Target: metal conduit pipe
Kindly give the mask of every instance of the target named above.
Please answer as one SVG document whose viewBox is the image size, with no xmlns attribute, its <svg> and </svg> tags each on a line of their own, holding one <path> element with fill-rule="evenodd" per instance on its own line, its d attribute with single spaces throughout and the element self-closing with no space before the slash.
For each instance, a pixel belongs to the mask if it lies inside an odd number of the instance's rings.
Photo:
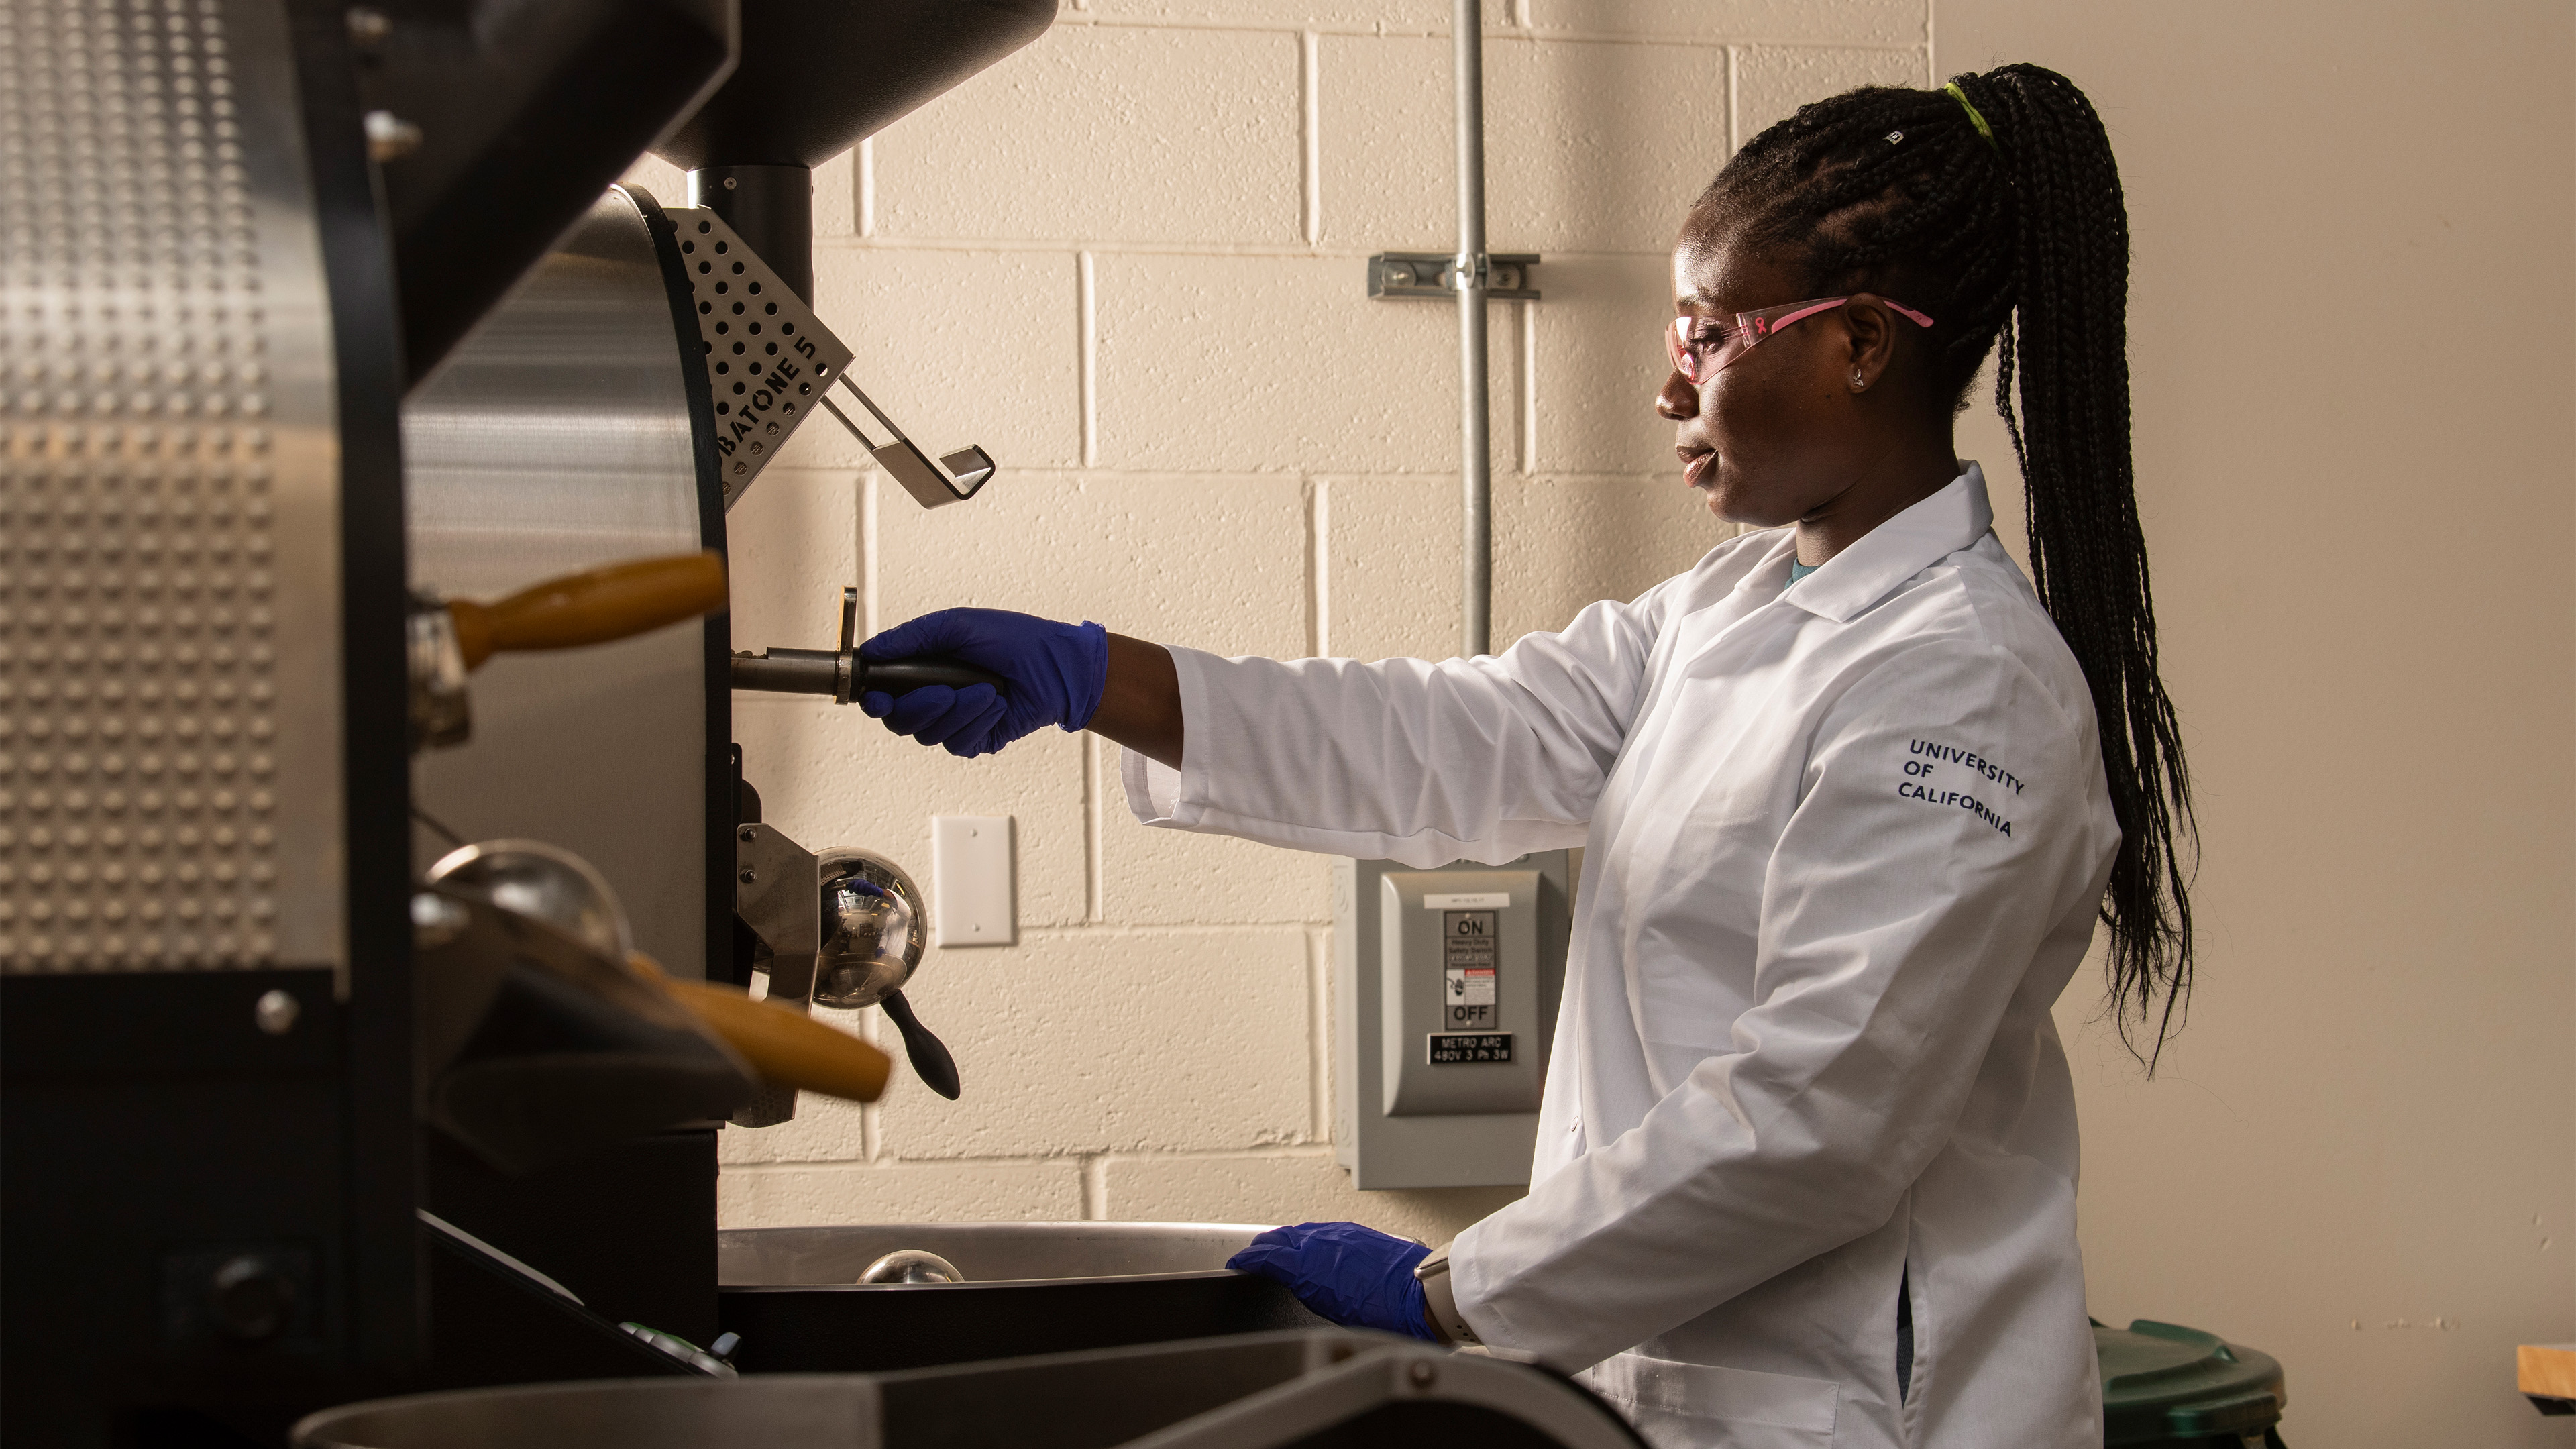
<svg viewBox="0 0 2576 1449">
<path fill-rule="evenodd" d="M 1451 269 L 1451 283 L 1458 294 L 1461 353 L 1463 516 L 1463 655 L 1470 658 L 1490 652 L 1491 637 L 1491 492 L 1488 381 L 1487 259 L 1485 235 L 1480 0 L 1456 0 L 1453 20 L 1459 227 L 1458 253 Z"/>
</svg>

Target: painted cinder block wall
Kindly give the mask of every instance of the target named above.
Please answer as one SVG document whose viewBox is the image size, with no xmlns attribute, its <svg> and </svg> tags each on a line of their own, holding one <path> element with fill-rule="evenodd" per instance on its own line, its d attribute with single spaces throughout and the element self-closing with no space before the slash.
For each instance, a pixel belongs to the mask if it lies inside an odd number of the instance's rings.
<svg viewBox="0 0 2576 1449">
<path fill-rule="evenodd" d="M 983 443 L 1002 469 L 976 501 L 925 514 L 825 420 L 807 426 L 731 514 L 737 648 L 828 641 L 843 584 L 859 584 L 870 630 L 954 603 L 1023 609 L 1224 653 L 1450 656 L 1459 642 L 1455 308 L 1365 297 L 1366 255 L 1454 246 L 1449 6 L 1441 0 L 1167 4 L 1071 2 L 1041 40 L 817 172 L 816 302 L 856 353 L 854 376 L 925 444 Z M 725 1133 L 721 1204 L 727 1225 L 954 1219 L 1361 1220 L 1440 1242 L 1519 1190 L 1355 1193 L 1330 1146 L 1329 878 L 1324 858 L 1136 826 L 1122 803 L 1115 746 L 1051 731 L 973 763 L 896 741 L 853 709 L 737 695 L 736 733 L 769 819 L 807 843 L 868 845 L 929 880 L 929 818 L 940 813 L 1014 817 L 1019 944 L 933 951 L 909 994 L 960 1058 L 966 1091 L 952 1105 L 901 1074 L 883 1102 L 863 1110 L 807 1098 L 791 1126 Z M 1677 482 L 1667 426 L 1653 416 L 1671 234 L 1734 143 L 1811 98 L 1867 81 L 1924 82 L 1926 14 L 1920 1 L 1634 6 L 1530 2 L 1487 7 L 1489 244 L 1544 255 L 1542 302 L 1493 304 L 1496 644 L 1669 577 L 1729 534 Z M 649 160 L 629 178 L 676 201 L 680 175 Z M 850 1024 L 896 1047 L 872 1011 Z"/>
<path fill-rule="evenodd" d="M 2133 215 L 2132 337 L 2138 470 L 2172 681 L 2200 787 L 2202 972 L 2192 1023 L 2150 1083 L 2104 1028 L 2092 973 L 2059 1004 L 2085 1123 L 2084 1243 L 2094 1315 L 2198 1323 L 2274 1353 L 2290 1367 L 2290 1444 L 2569 1446 L 2575 1420 L 2541 1420 L 2513 1393 L 2512 1344 L 2576 1340 L 2576 1051 L 2576 754 L 2576 492 L 2567 401 L 2576 391 L 2574 13 L 2559 0 L 2242 7 L 2215 0 L 1495 0 L 1487 6 L 1490 245 L 1545 253 L 1540 304 L 1495 308 L 1496 642 L 1674 573 L 1724 535 L 1674 480 L 1667 429 L 1651 417 L 1670 230 L 1732 145 L 1812 97 L 2028 59 L 2076 76 L 2112 126 Z M 817 174 L 819 299 L 871 387 L 929 443 L 984 442 L 1004 471 L 978 501 L 925 516 L 840 439 L 810 428 L 734 514 L 738 646 L 826 641 L 842 584 L 862 586 L 872 628 L 956 602 L 1027 608 L 1222 652 L 1449 655 L 1456 642 L 1455 328 L 1445 306 L 1365 300 L 1362 257 L 1452 244 L 1447 10 L 1439 0 L 1070 0 L 1048 36 Z M 1053 732 L 972 764 L 896 742 L 851 710 L 744 697 L 737 729 L 774 818 L 805 841 L 870 844 L 926 874 L 933 813 L 1015 817 L 1021 944 L 935 954 L 914 994 L 962 1059 L 967 1097 L 948 1105 L 904 1078 L 870 1111 L 810 1102 L 790 1128 L 725 1134 L 722 1214 L 733 1225 L 935 1218 L 1358 1219 L 1439 1242 L 1510 1193 L 1353 1193 L 1331 1157 L 1326 867 L 1318 860 L 1133 826 L 1117 794 L 1114 751 Z M 2018 483 L 1981 391 L 1960 446 L 1994 473 L 1999 535 L 2019 551 Z M 679 176 L 648 162 L 635 179 L 677 198 Z"/>
</svg>

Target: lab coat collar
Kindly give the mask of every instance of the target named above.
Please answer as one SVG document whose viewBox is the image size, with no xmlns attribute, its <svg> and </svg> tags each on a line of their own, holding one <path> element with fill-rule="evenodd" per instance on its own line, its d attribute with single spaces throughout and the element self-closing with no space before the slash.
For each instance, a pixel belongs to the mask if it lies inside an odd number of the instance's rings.
<svg viewBox="0 0 2576 1449">
<path fill-rule="evenodd" d="M 1849 621 L 1934 562 L 1971 546 L 1991 529 L 1993 516 L 1980 466 L 1971 460 L 1954 482 L 1889 519 L 1789 588 L 1782 598 L 1810 612 L 1838 623 Z"/>
</svg>

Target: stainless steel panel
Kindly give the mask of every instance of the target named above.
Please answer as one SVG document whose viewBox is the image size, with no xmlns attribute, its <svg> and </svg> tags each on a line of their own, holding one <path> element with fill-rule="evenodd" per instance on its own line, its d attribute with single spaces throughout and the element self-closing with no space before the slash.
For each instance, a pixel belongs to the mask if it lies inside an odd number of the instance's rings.
<svg viewBox="0 0 2576 1449">
<path fill-rule="evenodd" d="M 404 404 L 411 575 L 416 587 L 451 596 L 492 598 L 566 571 L 633 557 L 691 551 L 700 546 L 697 481 L 682 369 L 701 360 L 684 354 L 646 223 L 633 201 L 614 189 Z M 573 849 L 604 873 L 624 903 L 637 945 L 680 976 L 703 976 L 705 943 L 705 666 L 701 630 L 683 625 L 604 647 L 495 658 L 472 677 L 473 738 L 465 747 L 424 753 L 414 771 L 419 806 L 468 839 L 529 836 Z"/>
<path fill-rule="evenodd" d="M 296 1426 L 294 1443 L 302 1449 L 645 1449 L 713 1449 L 717 1446 L 756 1445 L 768 1449 L 880 1449 L 882 1392 L 869 1377 L 813 1375 L 750 1379 L 652 1379 L 524 1386 L 422 1395 L 357 1404 L 316 1414 Z"/>
<path fill-rule="evenodd" d="M 201 0 L 179 5 L 22 3 L 0 7 L 0 973 L 325 966 L 345 972 L 337 439 L 329 314 L 282 9 L 271 0 Z"/>
<path fill-rule="evenodd" d="M 731 1287 L 855 1284 L 866 1267 L 886 1253 L 909 1248 L 932 1252 L 954 1264 L 971 1283 L 1219 1272 L 1264 1226 L 1228 1224 L 1071 1222 L 1067 1223 L 937 1223 L 722 1230 L 718 1236 L 718 1281 Z"/>
<path fill-rule="evenodd" d="M 1293 1444 L 1407 1442 L 1436 1445 L 1500 1442 L 1562 1445 L 1569 1449 L 1635 1449 L 1641 1442 L 1607 1404 L 1553 1373 L 1503 1359 L 1385 1335 L 1323 1329 L 1227 1336 L 861 1375 L 763 1374 L 716 1380 L 651 1379 L 484 1389 L 351 1405 L 311 1416 L 295 1427 L 297 1449 L 681 1449 L 744 1444 L 770 1449 L 998 1449 L 1033 1444 L 1128 1445 L 1138 1449 L 1280 1449 Z M 1390 1429 L 1380 1410 L 1400 1405 L 1400 1428 Z M 946 1291 L 932 1284 L 885 1292 Z"/>
</svg>

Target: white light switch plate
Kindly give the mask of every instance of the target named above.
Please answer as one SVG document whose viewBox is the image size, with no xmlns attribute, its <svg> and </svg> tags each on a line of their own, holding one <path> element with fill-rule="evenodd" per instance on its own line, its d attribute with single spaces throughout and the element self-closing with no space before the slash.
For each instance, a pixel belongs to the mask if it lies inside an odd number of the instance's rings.
<svg viewBox="0 0 2576 1449">
<path fill-rule="evenodd" d="M 936 945 L 943 947 L 1015 944 L 1016 938 L 1014 875 L 1013 818 L 1006 816 L 939 816 L 932 819 L 933 908 Z"/>
</svg>

